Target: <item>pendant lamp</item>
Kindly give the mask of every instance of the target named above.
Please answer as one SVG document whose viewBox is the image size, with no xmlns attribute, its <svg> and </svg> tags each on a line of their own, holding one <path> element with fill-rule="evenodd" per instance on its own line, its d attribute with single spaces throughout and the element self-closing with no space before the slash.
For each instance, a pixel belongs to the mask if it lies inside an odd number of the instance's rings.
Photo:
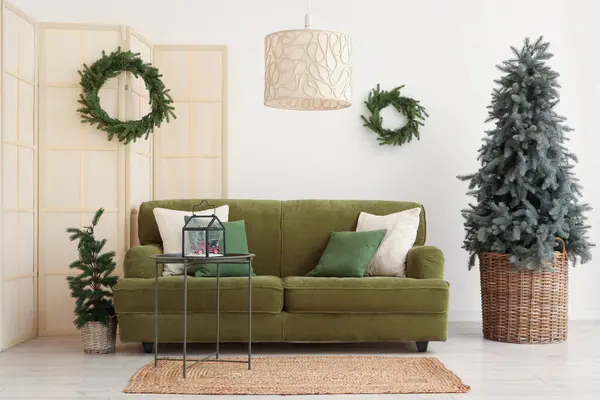
<svg viewBox="0 0 600 400">
<path fill-rule="evenodd" d="M 310 0 L 308 0 L 308 12 L 305 16 L 305 29 L 289 30 L 274 32 L 265 37 L 265 79 L 264 102 L 265 106 L 283 109 L 314 111 L 343 109 L 351 106 L 352 78 L 351 60 L 352 50 L 352 40 L 349 35 L 337 32 L 312 29 L 312 17 L 310 13 Z"/>
</svg>

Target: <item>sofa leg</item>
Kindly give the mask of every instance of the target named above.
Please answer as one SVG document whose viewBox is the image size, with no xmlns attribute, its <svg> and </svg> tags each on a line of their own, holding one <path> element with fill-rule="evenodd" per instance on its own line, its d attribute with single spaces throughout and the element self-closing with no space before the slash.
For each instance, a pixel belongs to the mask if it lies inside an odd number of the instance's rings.
<svg viewBox="0 0 600 400">
<path fill-rule="evenodd" d="M 154 352 L 154 343 L 152 342 L 142 342 L 143 349 L 145 354 L 150 354 Z"/>
<path fill-rule="evenodd" d="M 428 341 L 417 341 L 416 344 L 418 352 L 426 352 L 428 347 Z"/>
</svg>

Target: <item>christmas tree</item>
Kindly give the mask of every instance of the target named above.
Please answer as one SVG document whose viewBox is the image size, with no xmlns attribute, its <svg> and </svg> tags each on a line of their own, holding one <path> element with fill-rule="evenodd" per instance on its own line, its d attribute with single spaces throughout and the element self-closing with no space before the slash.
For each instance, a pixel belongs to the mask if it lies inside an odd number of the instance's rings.
<svg viewBox="0 0 600 400">
<path fill-rule="evenodd" d="M 463 248 L 470 253 L 470 268 L 474 265 L 476 254 L 487 251 L 509 254 L 511 263 L 519 270 L 551 270 L 558 236 L 565 241 L 571 262 L 580 257 L 583 264 L 591 259 L 585 212 L 591 208 L 580 202 L 581 187 L 572 170 L 577 159 L 565 146 L 566 134 L 572 130 L 565 125 L 566 119 L 554 111 L 559 99 L 558 75 L 546 62 L 553 56 L 548 51 L 549 44 L 540 38 L 533 43 L 526 39 L 522 49 L 511 48 L 515 57 L 497 66 L 503 74 L 495 83 L 487 122 L 494 122 L 494 128 L 487 132 L 479 152 L 480 168 L 477 173 L 458 178 L 470 181 L 469 193 L 478 200 L 464 211 L 466 237 Z"/>
<path fill-rule="evenodd" d="M 88 322 L 97 321 L 108 327 L 109 321 L 115 314 L 112 298 L 113 296 L 112 289 L 119 277 L 111 275 L 116 266 L 113 260 L 115 256 L 114 252 L 101 253 L 107 239 L 96 240 L 94 231 L 104 211 L 101 207 L 95 214 L 91 225 L 83 228 L 70 228 L 66 231 L 71 234 L 70 241 L 78 240 L 79 259 L 70 264 L 69 268 L 80 271 L 78 275 L 67 277 L 68 282 L 72 297 L 76 298 L 75 309 L 76 318 L 74 322 L 79 330 Z"/>
</svg>

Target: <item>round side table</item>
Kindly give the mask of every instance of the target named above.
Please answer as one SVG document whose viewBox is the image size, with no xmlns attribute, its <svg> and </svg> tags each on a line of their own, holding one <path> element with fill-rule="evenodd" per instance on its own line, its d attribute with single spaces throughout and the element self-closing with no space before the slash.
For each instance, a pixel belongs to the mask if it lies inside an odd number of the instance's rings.
<svg viewBox="0 0 600 400">
<path fill-rule="evenodd" d="M 222 256 L 215 256 L 211 257 L 203 256 L 183 256 L 177 253 L 169 253 L 153 256 L 155 263 L 155 296 L 154 319 L 154 363 L 156 367 L 159 360 L 183 361 L 183 377 L 186 378 L 187 372 L 187 323 L 188 275 L 190 266 L 205 264 L 216 264 L 217 268 L 216 285 L 217 289 L 216 300 L 216 348 L 214 352 L 198 360 L 193 360 L 193 365 L 197 363 L 206 361 L 235 362 L 247 363 L 249 369 L 251 369 L 251 339 L 252 317 L 252 260 L 255 255 L 250 253 L 229 253 Z M 223 263 L 232 264 L 247 264 L 248 268 L 248 356 L 247 361 L 228 360 L 220 359 L 219 347 L 220 345 L 220 270 L 219 266 Z M 159 274 L 159 265 L 168 263 L 184 264 L 184 334 L 182 358 L 166 357 L 161 358 L 158 354 L 158 310 L 159 292 L 158 288 Z"/>
</svg>

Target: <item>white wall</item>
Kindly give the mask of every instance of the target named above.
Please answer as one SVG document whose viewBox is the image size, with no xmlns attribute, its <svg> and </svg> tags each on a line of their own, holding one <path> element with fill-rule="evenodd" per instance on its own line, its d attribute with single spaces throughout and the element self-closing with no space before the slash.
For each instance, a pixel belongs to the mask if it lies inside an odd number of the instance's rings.
<svg viewBox="0 0 600 400">
<path fill-rule="evenodd" d="M 592 224 L 597 225 L 600 215 L 600 184 L 594 175 L 600 166 L 596 153 L 600 142 L 596 122 L 600 83 L 594 79 L 600 67 L 600 51 L 597 45 L 600 28 L 596 23 L 600 5 L 596 0 L 342 0 L 313 0 L 314 27 L 344 31 L 354 35 L 354 107 L 343 111 L 306 113 L 271 109 L 263 106 L 263 37 L 271 31 L 302 27 L 306 3 L 301 0 L 190 0 L 150 1 L 12 0 L 15 4 L 42 21 L 130 24 L 154 43 L 224 44 L 229 46 L 229 196 L 235 198 L 295 199 L 303 198 L 416 200 L 423 203 L 428 211 L 428 242 L 442 247 L 447 259 L 447 277 L 451 284 L 451 319 L 480 319 L 478 271 L 467 272 L 467 255 L 460 247 L 464 234 L 459 210 L 467 204 L 466 185 L 454 176 L 477 170 L 476 153 L 485 128 L 486 109 L 494 80 L 498 75 L 494 65 L 510 56 L 509 45 L 520 45 L 525 36 L 545 35 L 557 56 L 552 63 L 562 75 L 562 100 L 560 108 L 576 131 L 570 144 L 581 160 L 578 171 L 585 189 L 586 200 L 599 209 L 590 214 Z M 362 127 L 360 118 L 367 93 L 379 81 L 385 89 L 406 83 L 406 94 L 420 99 L 431 115 L 419 141 L 399 148 L 378 147 L 374 134 Z M 600 318 L 600 296 L 595 288 L 600 278 L 600 259 L 571 270 L 571 317 L 577 319 Z M 598 227 L 590 233 L 598 243 Z"/>
</svg>

